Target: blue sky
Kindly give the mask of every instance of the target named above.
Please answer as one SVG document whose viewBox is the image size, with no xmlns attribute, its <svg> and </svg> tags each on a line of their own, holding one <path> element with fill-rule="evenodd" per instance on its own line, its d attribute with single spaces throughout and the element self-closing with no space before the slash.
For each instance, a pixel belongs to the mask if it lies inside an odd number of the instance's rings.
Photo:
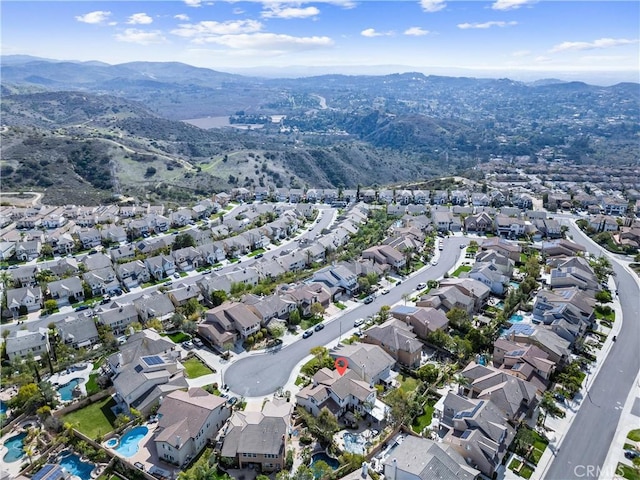
<svg viewBox="0 0 640 480">
<path fill-rule="evenodd" d="M 2 54 L 23 54 L 67 60 L 98 60 L 113 64 L 135 61 L 179 61 L 193 65 L 228 71 L 245 67 L 406 65 L 422 70 L 432 67 L 445 69 L 464 68 L 497 73 L 524 71 L 549 72 L 574 72 L 599 71 L 614 75 L 620 72 L 637 76 L 639 68 L 640 1 L 582 1 L 514 0 L 474 1 L 430 0 L 376 1 L 328 0 L 311 2 L 200 0 L 172 1 L 71 1 L 3 1 L 1 5 Z"/>
</svg>

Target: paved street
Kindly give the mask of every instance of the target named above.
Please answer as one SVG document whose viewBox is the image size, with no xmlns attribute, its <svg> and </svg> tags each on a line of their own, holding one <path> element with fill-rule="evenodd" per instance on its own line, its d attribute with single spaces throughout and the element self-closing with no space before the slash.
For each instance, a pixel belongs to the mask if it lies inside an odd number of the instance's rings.
<svg viewBox="0 0 640 480">
<path fill-rule="evenodd" d="M 402 300 L 403 293 L 414 293 L 418 283 L 441 277 L 456 264 L 461 252 L 459 245 L 469 241 L 464 237 L 451 237 L 444 240 L 444 249 L 440 254 L 438 265 L 426 267 L 416 274 L 402 281 L 401 285 L 395 287 L 386 295 L 378 295 L 373 302 L 367 305 L 364 304 L 327 323 L 325 328 L 306 339 L 299 340 L 275 352 L 248 356 L 235 362 L 224 371 L 224 381 L 235 394 L 247 397 L 257 397 L 273 393 L 280 387 L 285 385 L 291 376 L 296 365 L 309 354 L 310 349 L 316 346 L 329 346 L 341 336 L 346 336 L 353 328 L 355 320 L 377 313 L 383 305 L 392 305 Z"/>
<path fill-rule="evenodd" d="M 640 356 L 638 352 L 638 340 L 640 336 L 640 290 L 633 276 L 617 262 L 611 261 L 615 271 L 621 305 L 624 313 L 624 322 L 617 340 L 593 382 L 569 430 L 563 439 L 550 467 L 541 478 L 560 480 L 580 478 L 596 478 L 609 479 L 614 477 L 614 472 L 600 471 L 606 457 L 614 435 L 622 409 L 640 368 Z M 564 222 L 570 226 L 570 232 L 575 240 L 584 245 L 591 254 L 602 255 L 602 249 L 587 239 L 572 223 Z"/>
</svg>

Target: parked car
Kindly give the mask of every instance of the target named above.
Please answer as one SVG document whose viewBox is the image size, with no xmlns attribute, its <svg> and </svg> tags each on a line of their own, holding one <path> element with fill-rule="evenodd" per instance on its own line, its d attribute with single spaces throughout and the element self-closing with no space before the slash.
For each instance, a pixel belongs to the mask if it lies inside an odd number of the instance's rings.
<svg viewBox="0 0 640 480">
<path fill-rule="evenodd" d="M 365 323 L 365 319 L 364 318 L 360 318 L 354 321 L 354 327 L 358 327 L 364 324 Z"/>
<path fill-rule="evenodd" d="M 186 341 L 182 343 L 182 345 L 183 347 L 189 350 L 193 348 L 193 342 L 191 341 Z"/>
<path fill-rule="evenodd" d="M 263 257 L 263 253 L 260 253 L 256 255 L 255 258 L 258 259 Z"/>
<path fill-rule="evenodd" d="M 75 310 L 77 312 L 89 309 L 88 305 L 80 305 L 82 306 L 78 306 Z"/>
<path fill-rule="evenodd" d="M 432 260 L 431 263 L 431 265 L 435 266 L 439 263 L 435 260 Z"/>
<path fill-rule="evenodd" d="M 364 303 L 367 304 L 372 303 L 374 299 L 372 296 L 368 296 L 364 299 Z"/>
<path fill-rule="evenodd" d="M 231 406 L 235 405 L 238 401 L 238 397 L 232 396 L 234 397 L 230 397 L 227 401 L 227 403 Z"/>
<path fill-rule="evenodd" d="M 388 294 L 389 293 L 389 289 L 385 288 L 384 287 L 381 291 L 381 294 L 384 295 Z"/>
<path fill-rule="evenodd" d="M 312 330 L 308 330 L 303 333 L 302 337 L 306 339 L 307 338 L 309 338 L 312 334 L 313 336 L 314 331 Z"/>
<path fill-rule="evenodd" d="M 427 286 L 427 284 L 423 282 L 421 282 L 416 286 L 416 290 L 422 290 L 426 288 Z"/>
<path fill-rule="evenodd" d="M 136 462 L 135 461 L 134 466 L 137 468 L 143 471 L 145 470 L 144 465 L 140 462 Z"/>
<path fill-rule="evenodd" d="M 316 325 L 315 324 L 314 331 L 319 331 L 323 329 L 324 329 L 324 324 L 322 323 L 320 323 Z"/>
<path fill-rule="evenodd" d="M 173 277 L 177 279 L 180 279 L 180 274 L 177 272 L 173 274 Z"/>
<path fill-rule="evenodd" d="M 202 348 L 204 345 L 202 341 L 200 339 L 196 338 L 192 340 L 193 344 L 199 348 Z"/>
<path fill-rule="evenodd" d="M 625 450 L 624 454 L 626 458 L 632 460 L 636 458 L 640 457 L 640 452 L 639 452 L 636 450 Z"/>
</svg>

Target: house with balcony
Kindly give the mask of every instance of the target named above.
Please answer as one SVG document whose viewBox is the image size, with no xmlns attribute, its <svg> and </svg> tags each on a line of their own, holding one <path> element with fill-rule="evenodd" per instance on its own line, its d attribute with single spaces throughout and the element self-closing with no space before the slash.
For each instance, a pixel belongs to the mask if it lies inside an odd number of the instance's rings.
<svg viewBox="0 0 640 480">
<path fill-rule="evenodd" d="M 474 215 L 470 215 L 464 219 L 464 227 L 466 232 L 471 233 L 484 233 L 493 231 L 493 227 L 494 221 L 488 213 L 484 212 L 479 213 Z"/>
<path fill-rule="evenodd" d="M 181 466 L 185 465 L 192 459 L 197 457 L 207 444 L 214 441 L 219 431 L 231 414 L 231 410 L 225 398 L 211 394 L 199 387 L 193 387 L 186 391 L 176 390 L 168 394 L 162 401 L 158 410 L 158 424 L 154 433 L 153 440 L 158 458 L 166 462 Z"/>
<path fill-rule="evenodd" d="M 385 352 L 383 348 L 377 345 L 361 343 L 354 343 L 349 345 L 339 344 L 328 352 L 334 358 L 345 358 L 350 369 L 357 374 L 360 379 L 366 382 L 373 388 L 378 383 L 389 387 L 394 383 L 397 373 L 393 371 L 396 361 L 392 356 Z"/>
<path fill-rule="evenodd" d="M 318 416 L 321 410 L 325 408 L 339 419 L 349 412 L 356 412 L 364 416 L 372 409 L 376 399 L 376 389 L 350 368 L 348 368 L 341 374 L 334 370 L 325 367 L 318 371 L 313 377 L 311 384 L 301 389 L 296 395 L 296 404 L 308 410 L 313 416 Z"/>
<path fill-rule="evenodd" d="M 493 362 L 493 366 L 509 374 L 530 382 L 537 387 L 539 393 L 543 393 L 546 389 L 549 383 L 551 375 L 555 369 L 555 362 L 551 361 L 548 354 L 536 346 L 512 341 L 508 339 L 500 337 L 494 343 L 493 354 L 492 358 Z"/>
<path fill-rule="evenodd" d="M 293 410 L 293 403 L 287 401 L 283 398 L 275 398 L 271 400 L 266 400 L 260 412 L 250 411 L 235 411 L 223 430 L 220 440 L 222 444 L 220 455 L 229 459 L 234 459 L 239 468 L 255 468 L 264 473 L 279 471 L 284 469 L 290 440 L 291 418 Z"/>
<path fill-rule="evenodd" d="M 363 259 L 370 259 L 379 265 L 385 265 L 394 271 L 398 271 L 406 265 L 406 259 L 404 255 L 390 245 L 377 245 L 364 250 L 361 255 Z"/>
<path fill-rule="evenodd" d="M 495 251 L 515 262 L 519 262 L 522 249 L 518 244 L 499 237 L 493 237 L 483 240 L 480 246 L 482 251 L 486 251 L 488 250 Z"/>
<path fill-rule="evenodd" d="M 157 280 L 161 280 L 171 276 L 176 272 L 176 266 L 173 257 L 161 254 L 161 255 L 154 256 L 146 259 L 145 263 L 151 276 Z"/>
<path fill-rule="evenodd" d="M 105 267 L 105 268 L 94 270 L 84 273 L 82 277 L 91 290 L 94 296 L 109 293 L 113 293 L 121 290 L 121 286 L 115 272 L 112 267 Z"/>
<path fill-rule="evenodd" d="M 15 256 L 18 260 L 23 261 L 30 261 L 36 259 L 40 254 L 42 244 L 40 240 L 28 240 L 24 241 L 20 241 L 16 242 L 15 247 Z"/>
<path fill-rule="evenodd" d="M 293 302 L 300 311 L 302 316 L 308 316 L 312 314 L 312 305 L 318 303 L 324 308 L 328 308 L 331 303 L 331 294 L 324 284 L 317 282 L 303 283 L 294 285 L 284 284 L 278 287 L 277 293 L 286 301 Z"/>
<path fill-rule="evenodd" d="M 33 286 L 37 285 L 36 276 L 39 270 L 36 265 L 25 265 L 20 267 L 9 270 L 10 275 L 14 285 L 23 286 Z"/>
<path fill-rule="evenodd" d="M 252 311 L 259 317 L 262 325 L 266 327 L 272 319 L 287 319 L 292 311 L 297 310 L 297 305 L 295 301 L 280 295 L 276 293 L 272 295 L 262 296 L 251 294 L 244 295 L 241 300 Z"/>
<path fill-rule="evenodd" d="M 102 240 L 101 234 L 99 230 L 95 228 L 88 228 L 77 231 L 76 234 L 81 244 L 83 249 L 90 249 L 100 245 Z"/>
<path fill-rule="evenodd" d="M 624 199 L 615 197 L 603 197 L 601 200 L 601 206 L 602 210 L 605 215 L 613 215 L 622 216 L 626 215 L 628 207 L 628 201 Z"/>
<path fill-rule="evenodd" d="M 351 296 L 357 292 L 359 288 L 357 275 L 342 265 L 331 265 L 318 270 L 313 274 L 312 281 L 324 284 L 329 290 L 333 298 L 337 298 L 343 294 L 347 296 Z"/>
</svg>

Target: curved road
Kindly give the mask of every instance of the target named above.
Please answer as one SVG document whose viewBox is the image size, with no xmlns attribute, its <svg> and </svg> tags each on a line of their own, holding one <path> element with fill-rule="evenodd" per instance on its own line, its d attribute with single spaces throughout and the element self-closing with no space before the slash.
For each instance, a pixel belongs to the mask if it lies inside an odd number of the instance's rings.
<svg viewBox="0 0 640 480">
<path fill-rule="evenodd" d="M 451 237 L 444 240 L 444 249 L 441 253 L 438 265 L 430 266 L 406 279 L 398 286 L 392 288 L 388 294 L 376 296 L 372 303 L 360 306 L 325 324 L 325 328 L 306 339 L 301 338 L 296 342 L 276 351 L 249 356 L 236 361 L 223 372 L 225 382 L 234 393 L 247 397 L 257 397 L 270 394 L 286 384 L 293 372 L 294 367 L 309 354 L 311 348 L 330 344 L 342 335 L 346 336 L 354 327 L 354 320 L 376 314 L 383 305 L 392 305 L 402 300 L 403 293 L 414 293 L 418 283 L 442 277 L 456 263 L 461 251 L 459 247 L 461 243 L 468 244 L 469 240 L 464 237 Z"/>
<path fill-rule="evenodd" d="M 544 478 L 559 480 L 582 478 L 613 478 L 615 472 L 605 472 L 600 470 L 605 460 L 615 433 L 623 407 L 640 369 L 640 356 L 638 347 L 640 336 L 640 290 L 636 279 L 609 254 L 616 277 L 616 282 L 624 318 L 621 330 L 585 397 Z M 564 223 L 568 224 L 574 239 L 586 247 L 589 252 L 596 255 L 602 255 L 602 248 L 594 243 L 577 228 L 572 220 Z"/>
</svg>

